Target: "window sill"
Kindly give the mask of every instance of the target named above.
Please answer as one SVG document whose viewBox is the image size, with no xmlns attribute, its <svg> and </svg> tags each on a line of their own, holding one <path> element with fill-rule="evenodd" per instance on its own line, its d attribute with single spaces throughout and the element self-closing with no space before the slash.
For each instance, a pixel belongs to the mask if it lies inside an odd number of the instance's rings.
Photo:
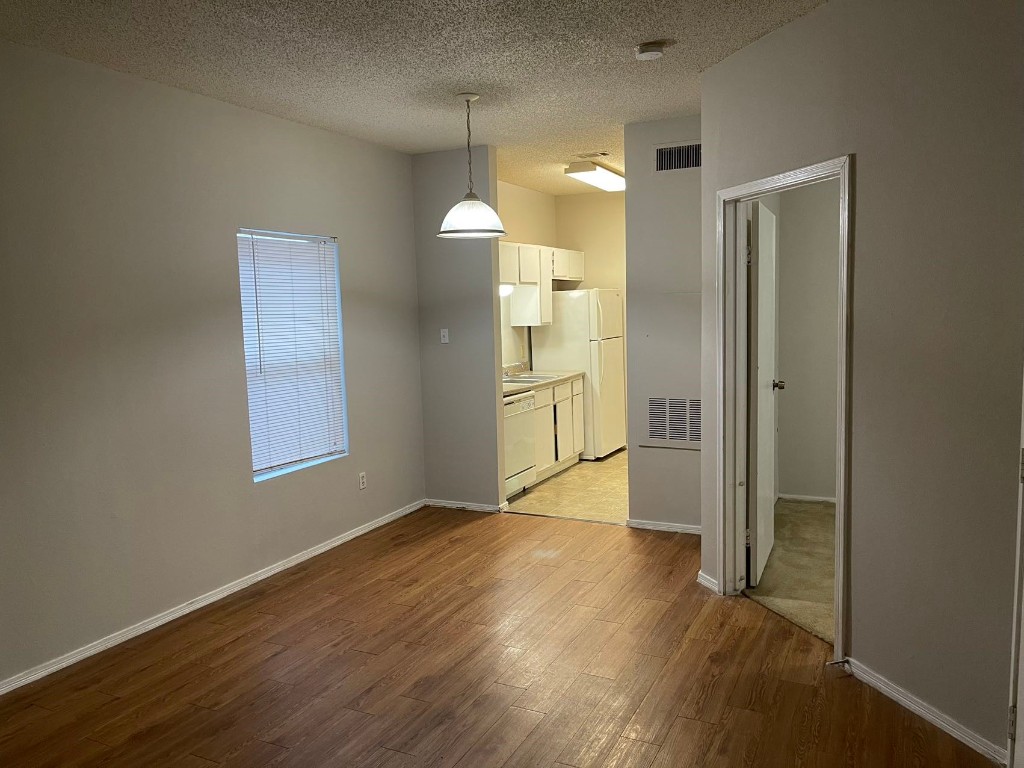
<svg viewBox="0 0 1024 768">
<path fill-rule="evenodd" d="M 253 482 L 258 483 L 283 475 L 345 457 L 349 454 L 347 452 L 343 452 L 301 462 L 282 467 L 253 474 Z"/>
</svg>

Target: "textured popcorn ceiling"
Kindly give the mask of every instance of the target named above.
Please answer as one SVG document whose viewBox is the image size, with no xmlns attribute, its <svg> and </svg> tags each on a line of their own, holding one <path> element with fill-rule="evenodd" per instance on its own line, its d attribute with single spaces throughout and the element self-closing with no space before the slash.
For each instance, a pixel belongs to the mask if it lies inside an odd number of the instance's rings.
<svg viewBox="0 0 1024 768">
<path fill-rule="evenodd" d="M 526 3 L 513 0 L 290 0 L 3 0 L 0 4 L 0 37 L 47 49 L 275 115 L 415 153 L 457 147 L 464 140 L 463 107 L 452 96 L 467 89 L 484 95 L 474 106 L 474 141 L 499 147 L 499 176 L 505 181 L 556 194 L 583 192 L 593 188 L 563 176 L 563 167 L 579 153 L 606 150 L 610 167 L 623 168 L 623 124 L 699 111 L 699 72 L 819 4 L 822 0 L 535 0 Z M 658 62 L 637 62 L 632 55 L 635 44 L 660 37 L 677 41 Z"/>
</svg>

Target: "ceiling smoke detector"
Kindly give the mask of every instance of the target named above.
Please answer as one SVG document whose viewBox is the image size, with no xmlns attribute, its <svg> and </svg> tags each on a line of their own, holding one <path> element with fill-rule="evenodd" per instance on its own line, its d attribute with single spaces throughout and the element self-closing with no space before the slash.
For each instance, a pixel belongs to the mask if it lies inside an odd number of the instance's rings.
<svg viewBox="0 0 1024 768">
<path fill-rule="evenodd" d="M 660 59 L 664 54 L 667 42 L 663 40 L 657 40 L 643 43 L 636 46 L 635 51 L 635 56 L 638 61 L 650 61 Z"/>
</svg>

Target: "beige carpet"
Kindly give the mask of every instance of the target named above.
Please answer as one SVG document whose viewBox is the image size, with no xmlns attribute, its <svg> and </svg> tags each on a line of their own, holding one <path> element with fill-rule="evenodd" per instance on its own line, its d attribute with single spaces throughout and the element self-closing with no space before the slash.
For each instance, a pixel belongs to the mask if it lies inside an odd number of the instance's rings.
<svg viewBox="0 0 1024 768">
<path fill-rule="evenodd" d="M 509 511 L 611 523 L 625 524 L 628 518 L 628 467 L 627 452 L 622 450 L 602 460 L 580 462 L 526 491 L 510 501 Z"/>
<path fill-rule="evenodd" d="M 780 499 L 775 506 L 775 543 L 760 582 L 756 588 L 745 590 L 745 594 L 767 608 L 830 643 L 834 643 L 834 607 L 835 505 L 823 502 L 803 502 Z"/>
</svg>

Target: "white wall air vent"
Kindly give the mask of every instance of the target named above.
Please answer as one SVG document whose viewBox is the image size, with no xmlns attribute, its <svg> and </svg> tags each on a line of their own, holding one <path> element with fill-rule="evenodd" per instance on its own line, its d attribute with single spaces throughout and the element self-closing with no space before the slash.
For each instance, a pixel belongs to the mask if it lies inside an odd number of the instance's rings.
<svg viewBox="0 0 1024 768">
<path fill-rule="evenodd" d="M 663 447 L 687 449 L 697 449 L 701 448 L 702 425 L 701 399 L 653 397 L 648 399 L 647 430 L 641 445 L 655 447 Z"/>
<path fill-rule="evenodd" d="M 656 148 L 655 171 L 667 171 L 692 168 L 697 168 L 701 166 L 701 143 L 683 145 L 667 146 Z"/>
</svg>

